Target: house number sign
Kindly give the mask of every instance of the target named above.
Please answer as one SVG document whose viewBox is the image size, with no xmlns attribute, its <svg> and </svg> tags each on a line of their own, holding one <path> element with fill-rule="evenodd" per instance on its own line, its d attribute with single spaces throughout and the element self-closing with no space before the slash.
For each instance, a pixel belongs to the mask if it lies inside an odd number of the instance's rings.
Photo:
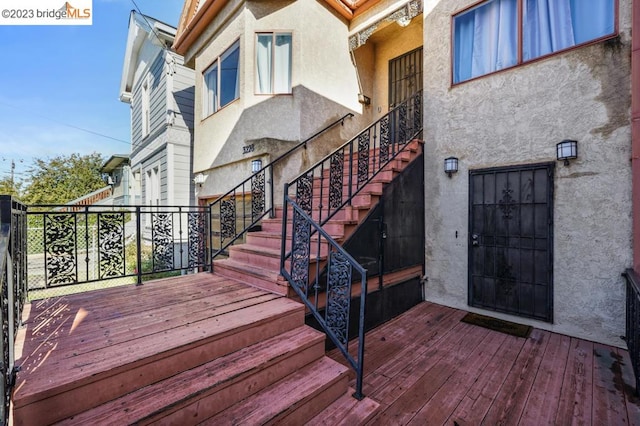
<svg viewBox="0 0 640 426">
<path fill-rule="evenodd" d="M 249 144 L 251 145 L 247 145 L 243 146 L 243 154 L 245 154 L 250 153 L 254 151 L 254 144 Z"/>
</svg>

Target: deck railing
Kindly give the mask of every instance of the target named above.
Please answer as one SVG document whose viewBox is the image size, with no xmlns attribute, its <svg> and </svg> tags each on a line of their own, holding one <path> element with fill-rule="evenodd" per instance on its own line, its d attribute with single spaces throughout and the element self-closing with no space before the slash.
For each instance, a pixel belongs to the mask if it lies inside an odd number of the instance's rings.
<svg viewBox="0 0 640 426">
<path fill-rule="evenodd" d="M 343 124 L 345 119 L 353 117 L 353 113 L 348 113 L 323 128 L 281 155 L 227 192 L 218 198 L 209 205 L 212 216 L 212 245 L 211 254 L 212 260 L 218 256 L 227 252 L 227 248 L 243 237 L 247 232 L 253 228 L 267 215 L 274 216 L 274 166 L 302 147 L 306 148 L 308 143 L 330 129 L 339 124 Z"/>
<path fill-rule="evenodd" d="M 626 325 L 625 338 L 634 372 L 636 384 L 636 395 L 640 394 L 640 276 L 632 269 L 628 269 L 622 274 L 626 279 Z"/>
<path fill-rule="evenodd" d="M 0 341 L 2 358 L 1 363 L 2 378 L 0 386 L 0 392 L 2 399 L 0 406 L 0 421 L 4 424 L 8 424 L 10 400 L 12 390 L 15 379 L 15 342 L 17 331 L 21 321 L 22 311 L 27 293 L 26 280 L 26 207 L 10 196 L 0 194 L 0 275 L 2 294 L 2 302 L 0 306 L 0 320 L 2 324 L 2 337 Z"/>
<path fill-rule="evenodd" d="M 287 223 L 287 205 L 291 206 L 293 211 L 293 225 L 291 249 L 282 263 L 281 273 L 287 280 L 315 319 L 347 360 L 356 373 L 356 387 L 354 396 L 359 400 L 364 396 L 362 390 L 364 365 L 364 320 L 367 289 L 366 270 L 360 265 L 293 200 L 285 195 L 284 223 Z M 358 328 L 358 352 L 357 357 L 352 356 L 348 351 L 349 338 L 352 288 L 354 282 L 359 283 L 361 292 Z M 285 226 L 282 242 L 286 241 L 287 235 Z"/>
<path fill-rule="evenodd" d="M 353 138 L 286 185 L 284 191 L 281 257 L 281 272 L 335 345 L 342 353 L 356 372 L 356 391 L 354 396 L 359 399 L 363 398 L 362 388 L 364 355 L 364 334 L 366 290 L 366 271 L 321 227 L 353 200 L 377 174 L 407 148 L 408 144 L 422 134 L 422 94 L 421 90 L 397 106 Z M 352 281 L 360 284 L 360 303 L 357 328 L 359 344 L 357 359 L 348 352 L 351 310 Z M 290 207 L 293 217 L 289 239 L 287 235 L 289 226 L 288 217 Z M 292 240 L 291 247 L 287 249 L 288 239 Z M 324 297 L 324 307 L 320 301 Z"/>
<path fill-rule="evenodd" d="M 210 213 L 207 206 L 82 206 L 39 205 L 29 207 L 27 213 L 28 224 L 29 290 L 44 290 L 78 284 L 104 282 L 119 279 L 127 282 L 141 284 L 143 280 L 174 273 L 209 269 L 208 242 L 210 223 Z"/>
</svg>

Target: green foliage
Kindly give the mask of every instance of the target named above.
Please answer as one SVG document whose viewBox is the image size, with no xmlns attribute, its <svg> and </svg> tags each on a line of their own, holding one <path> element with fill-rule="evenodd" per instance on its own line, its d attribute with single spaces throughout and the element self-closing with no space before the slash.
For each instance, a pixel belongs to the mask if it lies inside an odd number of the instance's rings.
<svg viewBox="0 0 640 426">
<path fill-rule="evenodd" d="M 100 170 L 104 160 L 100 153 L 96 153 L 85 155 L 75 153 L 68 156 L 62 155 L 47 160 L 35 159 L 34 164 L 27 172 L 28 176 L 28 184 L 25 189 L 24 202 L 28 204 L 63 204 L 88 194 L 105 186 L 104 180 Z"/>
<path fill-rule="evenodd" d="M 21 194 L 21 186 L 20 182 L 12 181 L 10 177 L 5 177 L 0 179 L 0 195 L 11 195 L 20 198 Z"/>
</svg>

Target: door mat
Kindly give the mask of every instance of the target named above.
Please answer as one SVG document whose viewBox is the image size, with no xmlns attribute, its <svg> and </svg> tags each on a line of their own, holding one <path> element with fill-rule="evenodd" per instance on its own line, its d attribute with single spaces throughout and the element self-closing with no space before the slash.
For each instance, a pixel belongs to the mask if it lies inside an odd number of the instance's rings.
<svg viewBox="0 0 640 426">
<path fill-rule="evenodd" d="M 498 319 L 473 313 L 467 313 L 460 321 L 470 324 L 475 325 L 518 337 L 527 338 L 532 330 L 532 327 Z"/>
</svg>

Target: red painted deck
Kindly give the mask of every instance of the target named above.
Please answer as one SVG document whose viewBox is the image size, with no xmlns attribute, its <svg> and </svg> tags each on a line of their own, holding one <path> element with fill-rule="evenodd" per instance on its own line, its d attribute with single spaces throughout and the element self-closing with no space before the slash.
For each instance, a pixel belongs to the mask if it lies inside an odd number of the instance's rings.
<svg viewBox="0 0 640 426">
<path fill-rule="evenodd" d="M 381 405 L 370 425 L 586 425 L 640 425 L 640 402 L 634 395 L 632 370 L 627 351 L 534 328 L 529 338 L 519 338 L 460 322 L 466 312 L 424 302 L 403 315 L 368 333 L 366 337 L 364 394 Z M 341 356 L 333 350 L 330 356 L 342 363 Z M 349 350 L 355 353 L 357 343 Z"/>
</svg>

